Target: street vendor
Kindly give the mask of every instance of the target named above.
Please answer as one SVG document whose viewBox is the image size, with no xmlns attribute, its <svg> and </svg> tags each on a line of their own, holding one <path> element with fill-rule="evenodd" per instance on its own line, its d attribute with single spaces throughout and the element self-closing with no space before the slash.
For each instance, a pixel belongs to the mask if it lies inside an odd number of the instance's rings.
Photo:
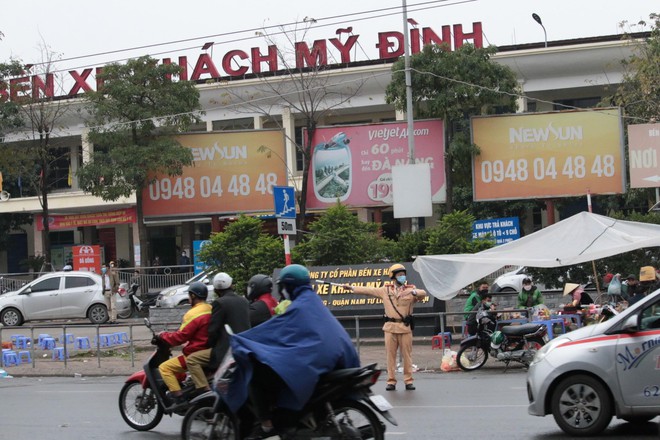
<svg viewBox="0 0 660 440">
<path fill-rule="evenodd" d="M 563 296 L 570 296 L 570 301 L 565 304 L 564 311 L 570 311 L 581 312 L 581 305 L 582 295 L 584 288 L 580 284 L 572 283 L 566 283 L 563 292 Z"/>
</svg>

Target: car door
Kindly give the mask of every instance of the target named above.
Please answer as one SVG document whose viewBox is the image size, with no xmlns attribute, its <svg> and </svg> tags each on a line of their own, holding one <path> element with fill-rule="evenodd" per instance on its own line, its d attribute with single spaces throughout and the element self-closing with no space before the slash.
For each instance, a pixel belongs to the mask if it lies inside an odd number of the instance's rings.
<svg viewBox="0 0 660 440">
<path fill-rule="evenodd" d="M 660 296 L 654 301 L 650 302 L 643 307 L 639 313 L 639 324 L 637 332 L 630 334 L 621 334 L 617 344 L 616 357 L 616 368 L 624 404 L 628 406 L 643 407 L 651 406 L 660 409 Z"/>
<path fill-rule="evenodd" d="M 87 310 L 93 299 L 96 292 L 101 292 L 101 286 L 95 282 L 93 278 L 82 274 L 67 274 L 64 278 L 65 285 L 61 295 L 62 318 L 70 318 L 85 317 Z"/>
<path fill-rule="evenodd" d="M 23 306 L 25 313 L 25 318 L 29 320 L 36 319 L 57 319 L 62 316 L 60 296 L 62 276 L 46 276 L 42 279 L 36 280 L 29 288 L 29 294 L 27 289 L 23 294 Z"/>
</svg>

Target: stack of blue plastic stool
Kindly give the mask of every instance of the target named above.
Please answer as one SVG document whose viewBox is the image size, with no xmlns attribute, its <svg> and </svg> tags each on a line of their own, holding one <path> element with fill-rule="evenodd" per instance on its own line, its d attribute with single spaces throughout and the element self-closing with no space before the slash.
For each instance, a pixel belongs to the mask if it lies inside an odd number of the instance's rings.
<svg viewBox="0 0 660 440">
<path fill-rule="evenodd" d="M 20 365 L 20 361 L 16 352 L 12 350 L 8 349 L 3 349 L 2 352 L 3 366 Z"/>
</svg>

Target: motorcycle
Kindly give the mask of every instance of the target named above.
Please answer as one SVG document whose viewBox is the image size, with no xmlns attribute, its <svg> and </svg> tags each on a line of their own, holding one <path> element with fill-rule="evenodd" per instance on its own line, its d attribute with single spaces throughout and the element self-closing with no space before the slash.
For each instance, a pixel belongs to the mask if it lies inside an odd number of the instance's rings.
<svg viewBox="0 0 660 440">
<path fill-rule="evenodd" d="M 151 343 L 156 346 L 156 349 L 143 366 L 143 370 L 133 373 L 125 382 L 119 396 L 119 407 L 120 413 L 125 422 L 132 428 L 139 431 L 149 431 L 159 424 L 164 414 L 170 415 L 175 414 L 184 416 L 190 405 L 190 400 L 183 404 L 177 404 L 166 395 L 168 389 L 163 380 L 158 369 L 159 365 L 169 359 L 172 354 L 171 347 L 159 338 L 153 330 L 150 321 L 146 317 L 144 323 L 152 332 L 152 338 Z M 194 392 L 195 388 L 191 378 L 186 372 L 176 377 L 180 382 L 184 397 L 189 396 Z"/>
<path fill-rule="evenodd" d="M 383 396 L 373 394 L 370 389 L 376 382 L 380 374 L 375 363 L 364 367 L 337 370 L 322 376 L 310 400 L 301 411 L 295 411 L 278 408 L 273 412 L 273 423 L 279 438 L 288 440 L 301 439 L 367 439 L 384 440 L 385 426 L 377 414 L 396 426 L 397 422 L 389 412 L 392 407 Z M 236 415 L 230 411 L 226 403 L 227 396 L 226 390 L 236 366 L 223 360 L 214 380 L 214 391 L 210 391 L 192 400 L 190 408 L 184 417 L 181 434 L 183 440 L 203 439 L 226 440 L 239 440 L 249 434 L 257 421 L 248 401 Z"/>
<path fill-rule="evenodd" d="M 128 295 L 130 300 L 131 306 L 129 310 L 122 314 L 118 314 L 118 317 L 122 319 L 127 319 L 133 316 L 148 316 L 150 307 L 155 306 L 156 300 L 158 294 L 147 295 L 147 299 L 143 300 L 137 296 L 137 291 L 140 285 L 135 282 L 131 282 L 130 288 L 127 283 L 121 283 L 119 287 L 119 293 L 122 297 Z"/>
<path fill-rule="evenodd" d="M 477 333 L 463 340 L 460 345 L 456 358 L 458 366 L 465 371 L 477 370 L 482 367 L 491 356 L 506 364 L 505 372 L 511 362 L 516 362 L 528 367 L 538 349 L 545 345 L 545 336 L 548 330 L 544 324 L 528 324 L 504 326 L 496 332 L 496 321 L 495 314 L 487 310 L 479 310 L 477 314 Z"/>
</svg>

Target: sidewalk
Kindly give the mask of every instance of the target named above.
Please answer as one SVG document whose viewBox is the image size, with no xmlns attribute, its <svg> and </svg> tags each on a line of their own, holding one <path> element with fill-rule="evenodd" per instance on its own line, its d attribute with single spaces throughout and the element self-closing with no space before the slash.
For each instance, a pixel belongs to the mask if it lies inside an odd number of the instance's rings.
<svg viewBox="0 0 660 440">
<path fill-rule="evenodd" d="M 33 364 L 23 364 L 16 366 L 8 366 L 3 369 L 13 377 L 77 376 L 128 376 L 141 369 L 143 364 L 152 352 L 152 346 L 143 342 L 135 346 L 134 361 L 131 363 L 130 349 L 128 345 L 118 346 L 108 349 L 103 349 L 100 361 L 100 365 L 95 351 L 86 351 L 82 353 L 72 352 L 65 365 L 64 361 L 58 360 L 52 360 L 49 353 L 36 351 Z M 457 374 L 455 372 L 444 372 L 440 370 L 442 351 L 438 349 L 431 349 L 431 337 L 416 337 L 413 344 L 413 363 L 417 368 L 417 373 Z M 382 339 L 363 339 L 359 348 L 360 358 L 363 365 L 376 362 L 381 369 L 386 369 L 386 362 L 384 344 Z M 489 359 L 484 368 L 504 368 L 504 364 Z M 452 350 L 457 351 L 459 347 L 457 343 L 453 343 Z M 515 364 L 512 368 L 518 368 Z"/>
</svg>

